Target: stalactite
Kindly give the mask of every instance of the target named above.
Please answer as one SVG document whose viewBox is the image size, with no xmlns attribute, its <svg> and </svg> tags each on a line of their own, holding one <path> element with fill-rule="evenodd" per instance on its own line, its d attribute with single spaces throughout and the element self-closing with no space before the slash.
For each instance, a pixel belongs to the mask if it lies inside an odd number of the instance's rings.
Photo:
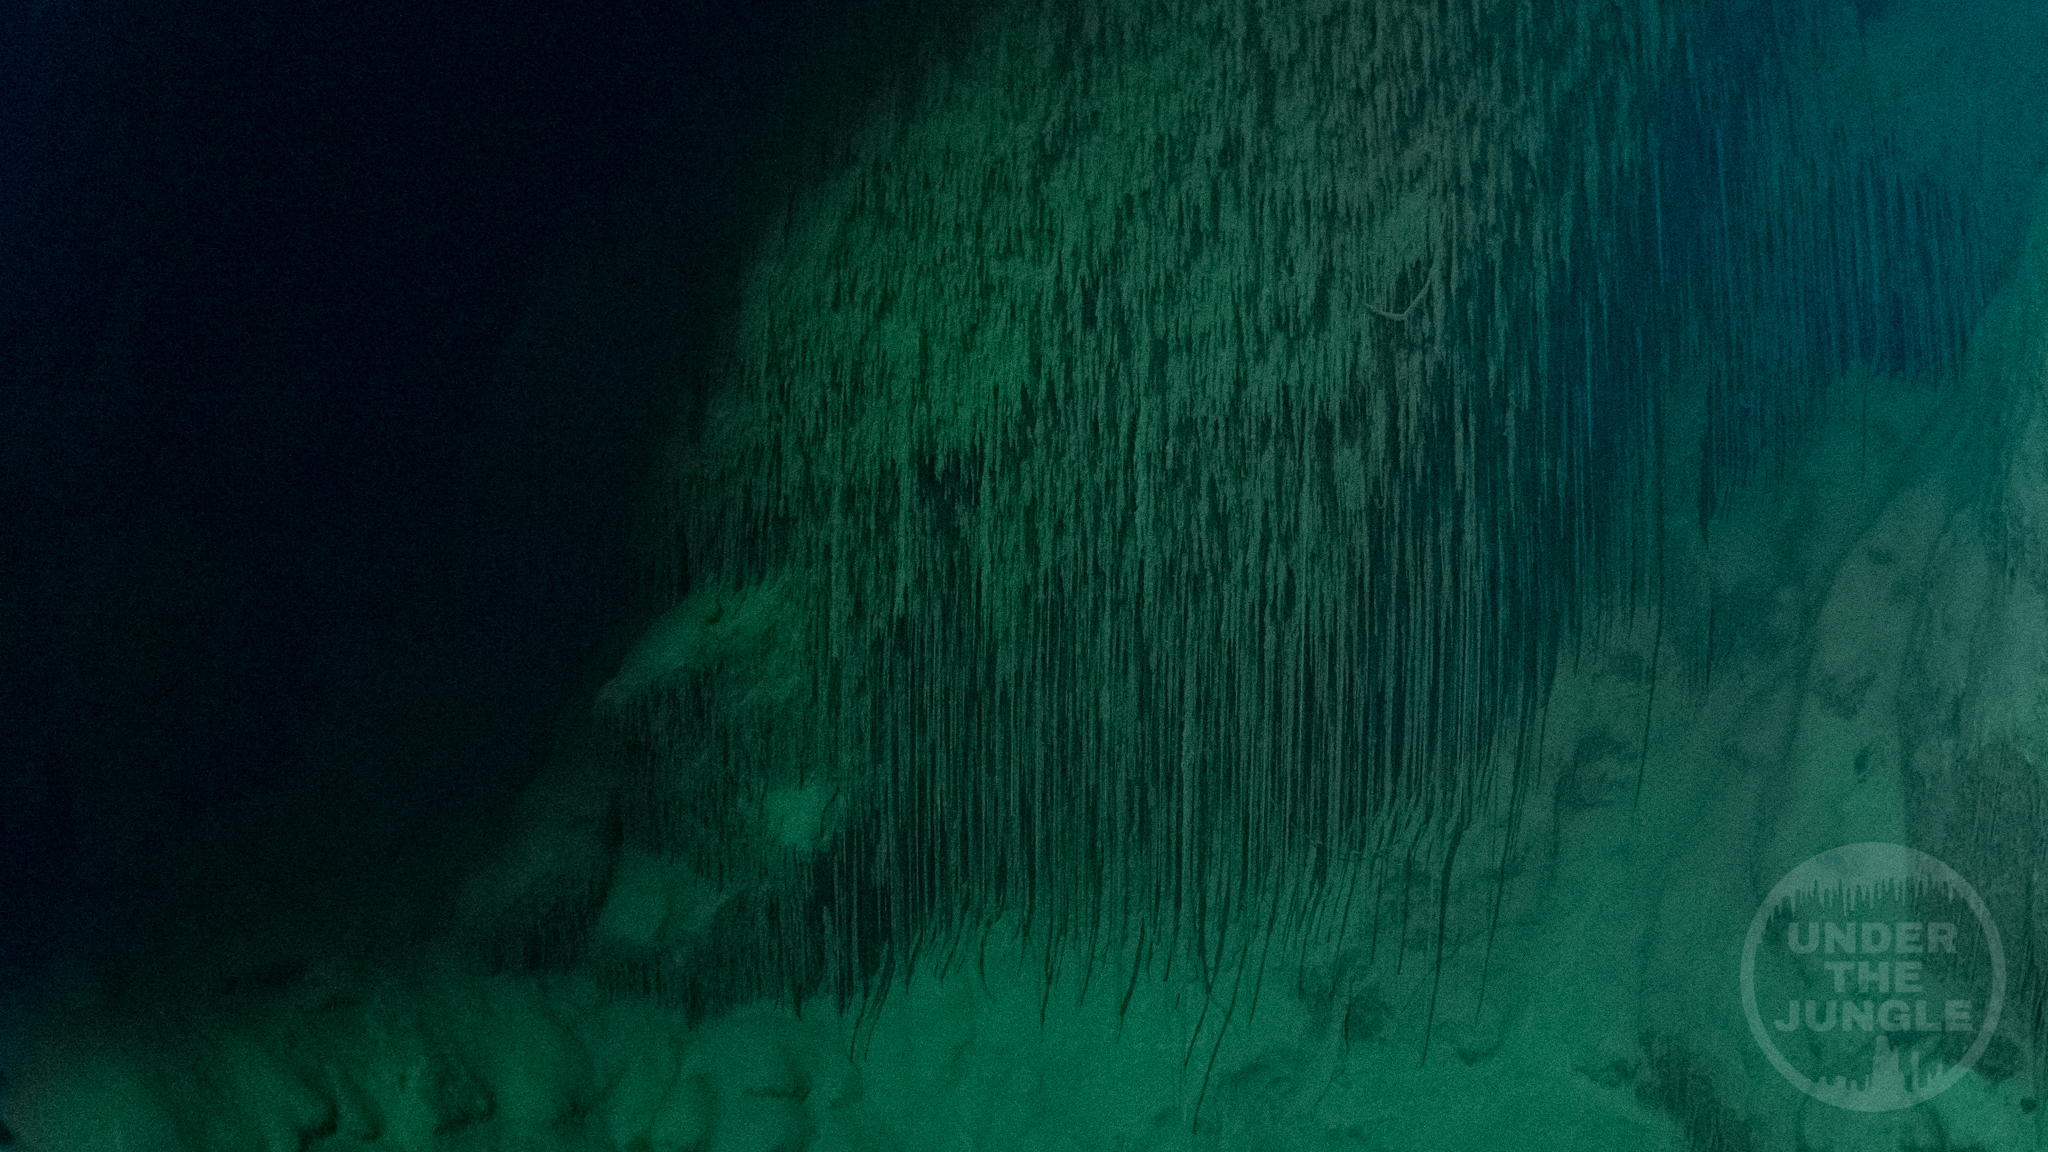
<svg viewBox="0 0 2048 1152">
<path fill-rule="evenodd" d="M 1655 684 L 1666 643 L 1706 687 L 1717 624 L 1667 630 L 1666 509 L 1695 504 L 1702 538 L 1735 487 L 1776 467 L 1850 368 L 1953 376 L 1995 252 L 1953 191 L 1897 164 L 1885 141 L 1830 120 L 1787 72 L 1833 34 L 1825 6 L 1495 1 L 1338 4 L 1313 31 L 1249 1 L 1015 5 L 961 64 L 900 82 L 892 108 L 822 161 L 758 256 L 720 399 L 673 481 L 673 528 L 690 555 L 689 597 L 766 603 L 788 634 L 749 653 L 722 651 L 607 704 L 629 778 L 618 799 L 623 836 L 685 858 L 734 836 L 721 775 L 814 773 L 845 785 L 845 810 L 814 858 L 751 858 L 740 873 L 779 882 L 732 905 L 730 958 L 695 954 L 677 997 L 699 1007 L 761 991 L 863 998 L 1008 914 L 1044 946 L 1048 990 L 1072 948 L 1089 980 L 1101 954 L 1150 965 L 1216 974 L 1269 909 L 1291 901 L 1304 930 L 1386 919 L 1398 966 L 1414 916 L 1444 949 L 1453 853 L 1490 797 L 1529 798 L 1543 773 L 1543 709 L 1554 670 L 1645 610 L 1656 614 L 1640 776 L 1657 712 L 1682 688 Z M 1371 888 L 1320 892 L 1331 857 L 1371 859 Z M 1699 455 L 1665 456 L 1666 414 L 1694 410 Z M 766 705 L 720 694 L 745 677 L 778 676 L 788 690 Z"/>
</svg>

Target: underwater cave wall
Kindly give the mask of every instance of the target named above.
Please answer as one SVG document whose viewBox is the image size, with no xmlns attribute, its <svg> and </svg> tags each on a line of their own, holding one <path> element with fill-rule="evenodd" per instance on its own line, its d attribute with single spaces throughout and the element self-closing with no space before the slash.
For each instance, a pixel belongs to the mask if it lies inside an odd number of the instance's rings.
<svg viewBox="0 0 2048 1152">
<path fill-rule="evenodd" d="M 1716 639 L 1713 589 L 1670 561 L 1698 554 L 1723 491 L 1778 463 L 1849 371 L 1954 381 L 1967 322 L 2010 238 L 1974 228 L 1968 197 L 1811 81 L 1856 34 L 1856 13 L 1821 5 L 1504 3 L 1014 5 L 992 13 L 972 43 L 907 73 L 859 131 L 821 140 L 814 168 L 760 246 L 707 424 L 676 453 L 673 594 L 712 628 L 725 610 L 774 620 L 745 656 L 721 640 L 672 645 L 667 670 L 621 679 L 599 706 L 625 772 L 619 826 L 637 848 L 723 870 L 742 841 L 753 879 L 688 963 L 641 974 L 701 1008 L 759 993 L 873 989 L 976 922 L 1017 913 L 1042 942 L 1212 962 L 1232 920 L 1314 919 L 1332 862 L 1366 854 L 1439 905 L 1462 834 L 1490 798 L 1531 796 L 1540 766 L 1528 745 L 1560 656 L 1655 603 L 1680 670 L 1707 681 Z M 748 825 L 791 803 L 817 811 L 800 851 Z"/>
<path fill-rule="evenodd" d="M 420 957 L 225 955 L 203 981 L 138 976 L 74 1013 L 51 1011 L 4 1104 L 26 1147 L 760 1147 L 1634 1147 L 1759 1150 L 2041 1146 L 2048 701 L 2048 216 L 2025 114 L 1935 85 L 1920 58 L 1993 59 L 2007 32 L 1952 34 L 1933 4 L 1565 1 L 998 4 L 816 137 L 754 255 L 702 420 L 676 442 L 662 493 L 661 611 L 599 691 L 566 707 L 553 759 Z M 1776 877 L 1821 848 L 1871 838 L 1917 844 L 1976 880 L 2010 947 L 2007 1015 L 1969 1080 L 1936 1104 L 1870 1117 L 1815 1107 L 1766 1064 L 1739 1011 L 1733 953 Z"/>
</svg>

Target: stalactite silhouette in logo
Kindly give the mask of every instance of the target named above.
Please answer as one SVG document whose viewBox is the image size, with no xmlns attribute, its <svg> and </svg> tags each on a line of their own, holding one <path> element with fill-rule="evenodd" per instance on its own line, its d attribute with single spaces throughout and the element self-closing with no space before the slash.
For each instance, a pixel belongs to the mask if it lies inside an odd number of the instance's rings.
<svg viewBox="0 0 2048 1152">
<path fill-rule="evenodd" d="M 1827 1104 L 1855 1111 L 1882 1112 L 1914 1106 L 1950 1088 L 1981 1058 L 1996 1032 L 2006 993 L 2006 961 L 1997 926 L 1977 892 L 1949 866 L 1920 851 L 1893 844 L 1858 843 L 1831 850 L 1803 862 L 1775 886 L 1752 922 L 1742 961 L 1743 1002 L 1753 1034 L 1774 1066 L 1802 1091 Z M 1767 1021 L 1762 1009 L 1781 1005 L 1784 1016 Z M 1848 1061 L 1860 1064 L 1858 1075 L 1833 1071 Z M 1768 978 L 1759 980 L 1759 958 Z"/>
</svg>

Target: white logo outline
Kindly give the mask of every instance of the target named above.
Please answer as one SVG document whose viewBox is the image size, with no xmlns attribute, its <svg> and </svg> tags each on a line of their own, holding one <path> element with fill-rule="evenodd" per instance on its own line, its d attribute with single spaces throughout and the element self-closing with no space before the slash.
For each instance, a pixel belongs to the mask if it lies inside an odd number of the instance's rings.
<svg viewBox="0 0 2048 1152">
<path fill-rule="evenodd" d="M 1840 846 L 1809 858 L 1788 872 L 1764 899 L 1753 918 L 1745 942 L 1740 976 L 1743 1006 L 1752 1034 L 1768 1059 L 1789 1082 L 1814 1099 L 1847 1110 L 1869 1112 L 1891 1111 L 1925 1102 L 1952 1086 L 1978 1061 L 1996 1031 L 2005 991 L 2005 960 L 1998 930 L 1976 889 L 1945 863 L 1925 852 L 1903 845 L 1871 841 Z M 1974 1044 L 1957 1064 L 1930 1078 L 1925 1088 L 1916 1086 L 1891 1095 L 1813 1080 L 1791 1064 L 1771 1038 L 1755 1001 L 1755 962 L 1769 919 L 1796 891 L 1845 878 L 1895 877 L 1901 875 L 1930 879 L 1963 896 L 1975 916 L 1987 942 L 1992 963 L 1992 987 L 1985 1014 Z M 1878 1039 L 1880 1061 L 1889 1045 L 1880 1032 Z"/>
</svg>

